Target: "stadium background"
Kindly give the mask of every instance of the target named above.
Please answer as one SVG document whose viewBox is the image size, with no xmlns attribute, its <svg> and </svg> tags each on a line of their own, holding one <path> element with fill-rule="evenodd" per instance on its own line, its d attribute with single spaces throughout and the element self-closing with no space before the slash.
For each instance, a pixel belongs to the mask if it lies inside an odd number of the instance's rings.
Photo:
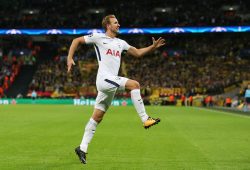
<svg viewBox="0 0 250 170">
<path fill-rule="evenodd" d="M 162 123 L 162 127 L 158 127 L 153 131 L 156 141 L 145 142 L 141 145 L 135 145 L 142 150 L 150 144 L 157 145 L 159 150 L 166 149 L 166 153 L 150 151 L 160 156 L 153 156 L 153 165 L 147 165 L 149 157 L 129 149 L 134 147 L 117 148 L 116 155 L 112 155 L 112 146 L 117 139 L 113 135 L 110 147 L 103 153 L 117 164 L 101 156 L 92 157 L 98 164 L 87 165 L 91 169 L 146 169 L 154 168 L 154 164 L 160 167 L 155 169 L 250 169 L 249 147 L 247 144 L 250 139 L 246 130 L 250 130 L 248 117 L 240 114 L 248 115 L 249 111 L 243 113 L 244 94 L 247 86 L 250 82 L 250 46 L 249 42 L 250 14 L 250 3 L 246 1 L 234 1 L 216 0 L 211 2 L 175 0 L 135 1 L 126 2 L 119 0 L 115 2 L 108 0 L 84 1 L 26 0 L 14 1 L 1 1 L 0 12 L 0 91 L 1 138 L 2 144 L 0 148 L 2 157 L 0 165 L 3 169 L 46 169 L 76 169 L 80 168 L 70 152 L 70 147 L 74 148 L 81 136 L 79 132 L 90 115 L 92 107 L 86 105 L 93 105 L 96 94 L 95 81 L 97 66 L 96 56 L 92 46 L 83 46 L 79 48 L 75 56 L 76 64 L 71 73 L 66 73 L 66 60 L 69 47 L 73 38 L 93 32 L 101 32 L 101 23 L 102 17 L 108 14 L 115 14 L 124 29 L 119 36 L 135 47 L 143 47 L 151 44 L 151 37 L 164 37 L 167 42 L 166 46 L 140 59 L 135 59 L 123 53 L 120 75 L 140 81 L 143 98 L 148 110 L 159 114 L 170 125 Z M 64 146 L 61 151 L 69 157 L 59 158 L 68 163 L 60 166 L 60 161 L 49 154 L 48 159 L 43 160 L 42 155 L 33 153 L 46 152 L 40 149 L 44 147 L 48 154 L 55 147 L 54 155 L 60 155 L 60 146 L 54 145 L 45 147 L 46 140 L 41 136 L 35 136 L 37 129 L 46 129 L 43 136 L 52 143 L 56 132 L 51 133 L 49 127 L 63 126 L 67 119 L 73 123 L 63 128 L 67 137 L 66 145 L 54 140 Z M 129 92 L 118 93 L 112 104 L 118 107 L 111 107 L 109 118 L 111 123 L 125 123 L 114 116 L 119 115 L 120 119 L 129 112 L 133 112 Z M 127 138 L 130 134 L 140 141 L 149 137 L 145 132 L 135 131 L 134 135 L 126 131 L 134 131 L 138 122 L 134 114 L 128 130 L 125 125 L 117 129 L 121 133 L 118 139 L 124 139 L 123 132 Z M 196 149 L 200 147 L 206 148 L 202 157 L 198 151 L 191 155 L 192 149 L 182 144 L 181 139 L 193 142 Z M 105 124 L 103 124 L 104 134 L 109 136 L 114 129 Z M 12 150 L 12 145 L 25 145 L 28 141 L 32 144 L 19 150 Z M 132 159 L 118 159 L 118 151 L 124 152 Z M 11 134 L 19 138 L 27 137 L 27 140 L 21 140 L 20 144 L 14 143 Z M 178 131 L 184 131 L 188 126 L 190 135 L 184 135 Z M 101 158 L 109 163 L 102 168 Z M 8 150 L 16 153 L 16 157 L 10 157 Z M 174 150 L 170 150 L 161 145 L 171 145 Z M 204 108 L 224 110 L 219 112 L 204 109 Z M 126 163 L 132 163 L 133 167 L 126 167 Z M 186 125 L 185 119 L 190 121 L 190 126 Z M 230 156 L 230 151 L 234 152 L 236 157 Z M 226 158 L 222 161 L 216 154 Z M 65 140 L 61 133 L 58 139 Z M 17 131 L 19 126 L 25 133 Z M 44 146 L 37 150 L 35 145 Z M 33 144 L 30 140 L 41 141 Z M 212 140 L 219 142 L 218 147 Z M 98 155 L 98 150 L 91 149 Z M 45 121 L 52 122 L 48 126 Z M 67 134 L 71 131 L 75 131 L 71 135 Z M 176 145 L 168 140 L 176 141 Z M 14 164 L 9 163 L 15 158 Z M 102 137 L 107 142 L 109 138 Z M 126 119 L 131 119 L 127 114 Z M 30 151 L 29 146 L 35 151 Z M 126 138 L 124 145 L 128 142 Z M 169 107 L 173 105 L 179 107 Z M 219 127 L 221 131 L 217 133 Z"/>
</svg>

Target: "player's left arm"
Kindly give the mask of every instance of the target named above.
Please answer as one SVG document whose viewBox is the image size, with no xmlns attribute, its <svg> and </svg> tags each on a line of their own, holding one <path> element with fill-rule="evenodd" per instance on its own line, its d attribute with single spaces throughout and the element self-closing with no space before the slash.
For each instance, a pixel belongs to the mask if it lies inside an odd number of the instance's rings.
<svg viewBox="0 0 250 170">
<path fill-rule="evenodd" d="M 129 48 L 127 52 L 129 52 L 127 53 L 135 57 L 141 57 L 151 52 L 164 45 L 165 45 L 165 38 L 164 40 L 161 36 L 159 39 L 155 40 L 153 36 L 152 38 L 152 42 L 153 41 L 152 45 L 151 45 L 147 47 L 138 49 L 132 46 Z"/>
</svg>

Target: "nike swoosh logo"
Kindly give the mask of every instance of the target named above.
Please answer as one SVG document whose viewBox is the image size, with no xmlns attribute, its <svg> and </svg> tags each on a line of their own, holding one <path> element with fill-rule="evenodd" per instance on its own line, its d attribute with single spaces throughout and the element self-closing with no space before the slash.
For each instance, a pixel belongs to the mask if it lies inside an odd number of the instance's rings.
<svg viewBox="0 0 250 170">
<path fill-rule="evenodd" d="M 108 44 L 105 42 L 103 42 L 103 44 Z"/>
</svg>

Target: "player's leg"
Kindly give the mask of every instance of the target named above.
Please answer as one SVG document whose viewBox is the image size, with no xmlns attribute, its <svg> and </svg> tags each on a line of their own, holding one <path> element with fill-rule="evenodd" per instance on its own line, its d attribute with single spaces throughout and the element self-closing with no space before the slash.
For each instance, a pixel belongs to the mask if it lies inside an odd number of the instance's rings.
<svg viewBox="0 0 250 170">
<path fill-rule="evenodd" d="M 145 128 L 148 128 L 160 122 L 160 120 L 159 118 L 155 119 L 148 116 L 146 112 L 145 108 L 140 92 L 140 85 L 137 81 L 129 79 L 129 80 L 126 81 L 125 88 L 128 90 L 130 90 L 131 96 L 132 101 L 137 112 L 143 123 Z"/>
<path fill-rule="evenodd" d="M 86 164 L 86 155 L 89 143 L 90 143 L 95 133 L 97 126 L 101 121 L 102 120 L 105 113 L 108 109 L 111 103 L 115 93 L 115 91 L 103 92 L 99 91 L 97 96 L 96 101 L 95 108 L 91 118 L 90 119 L 87 124 L 86 124 L 84 133 L 80 146 L 75 149 L 75 151 L 79 158 L 82 163 Z"/>
<path fill-rule="evenodd" d="M 131 96 L 132 101 L 136 110 L 139 115 L 139 118 L 140 116 L 142 122 L 145 122 L 148 118 L 149 117 L 146 112 L 145 109 L 143 101 L 141 97 L 140 90 L 140 86 L 138 82 L 134 80 L 130 80 L 130 79 L 126 82 L 125 87 L 128 90 L 130 90 Z"/>
<path fill-rule="evenodd" d="M 81 144 L 80 145 L 80 149 L 86 153 L 87 153 L 88 144 L 89 144 L 93 137 L 96 130 L 97 125 L 100 123 L 105 113 L 104 111 L 100 110 L 95 108 L 91 118 L 90 119 L 87 124 L 86 124 L 84 133 Z"/>
<path fill-rule="evenodd" d="M 144 124 L 144 127 L 147 128 L 153 125 L 158 123 L 161 120 L 159 119 L 154 119 L 149 117 L 146 113 L 143 101 L 141 97 L 140 90 L 140 86 L 138 82 L 134 80 L 129 79 L 124 77 L 114 76 L 110 76 L 106 77 L 101 79 L 103 79 L 103 83 L 97 83 L 102 85 L 97 87 L 101 90 L 105 90 L 108 89 L 108 91 L 113 91 L 114 89 L 119 91 L 123 91 L 126 89 L 131 91 L 131 98 L 133 102 L 137 112 L 139 115 L 141 119 Z M 108 87 L 108 88 L 106 87 L 107 85 Z"/>
</svg>

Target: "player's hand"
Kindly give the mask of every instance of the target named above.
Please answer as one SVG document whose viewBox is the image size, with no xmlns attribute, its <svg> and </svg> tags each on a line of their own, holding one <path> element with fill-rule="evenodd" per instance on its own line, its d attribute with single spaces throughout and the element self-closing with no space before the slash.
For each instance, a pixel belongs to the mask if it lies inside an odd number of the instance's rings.
<svg viewBox="0 0 250 170">
<path fill-rule="evenodd" d="M 153 44 L 154 48 L 158 48 L 164 45 L 165 45 L 165 39 L 164 39 L 161 37 L 158 39 L 156 41 L 154 37 L 152 37 Z"/>
<path fill-rule="evenodd" d="M 66 71 L 70 72 L 72 65 L 75 65 L 75 63 L 73 59 L 71 58 L 67 58 L 67 64 L 68 70 Z"/>
</svg>

